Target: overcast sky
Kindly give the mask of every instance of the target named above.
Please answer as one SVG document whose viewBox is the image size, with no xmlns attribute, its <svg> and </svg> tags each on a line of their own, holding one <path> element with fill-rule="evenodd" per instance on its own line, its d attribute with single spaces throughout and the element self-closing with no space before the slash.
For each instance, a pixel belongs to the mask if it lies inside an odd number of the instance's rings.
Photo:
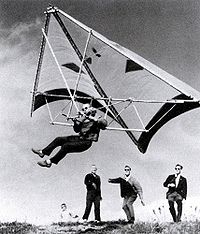
<svg viewBox="0 0 200 234">
<path fill-rule="evenodd" d="M 166 190 L 161 186 L 168 174 L 173 173 L 175 164 L 180 162 L 184 167 L 183 174 L 187 177 L 189 188 L 188 193 L 189 197 L 199 196 L 198 184 L 200 180 L 199 168 L 200 114 L 199 109 L 187 113 L 167 123 L 154 137 L 146 154 L 141 154 L 125 133 L 113 132 L 103 132 L 98 143 L 94 144 L 90 150 L 81 154 L 70 154 L 57 165 L 49 169 L 41 168 L 37 165 L 37 156 L 32 154 L 31 148 L 43 147 L 57 136 L 71 133 L 67 128 L 50 126 L 46 117 L 45 108 L 30 118 L 31 92 L 35 75 L 41 38 L 41 29 L 45 18 L 43 13 L 47 7 L 50 1 L 22 0 L 0 0 L 0 75 L 1 79 L 0 92 L 0 105 L 1 109 L 0 122 L 1 129 L 0 134 L 1 145 L 0 150 L 0 220 L 16 219 L 34 222 L 45 222 L 49 220 L 55 220 L 61 203 L 66 202 L 70 208 L 82 216 L 85 206 L 85 187 L 83 183 L 85 174 L 90 172 L 91 164 L 97 164 L 98 172 L 102 179 L 102 219 L 125 218 L 121 208 L 119 193 L 119 186 L 107 184 L 108 178 L 122 175 L 124 165 L 129 164 L 132 168 L 132 172 L 138 179 L 143 187 L 145 201 L 147 205 L 158 200 L 164 199 Z M 108 38 L 133 51 L 200 91 L 199 73 L 200 69 L 200 1 L 188 0 L 181 1 L 175 0 L 100 0 L 96 1 L 88 0 L 63 0 L 56 1 L 52 0 L 51 3 Z M 138 200 L 135 207 L 141 207 Z"/>
</svg>

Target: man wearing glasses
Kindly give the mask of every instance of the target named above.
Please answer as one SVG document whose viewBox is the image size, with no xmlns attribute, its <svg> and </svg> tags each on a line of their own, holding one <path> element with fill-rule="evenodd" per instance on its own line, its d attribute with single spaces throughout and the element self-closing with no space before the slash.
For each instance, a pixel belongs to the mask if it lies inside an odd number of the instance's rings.
<svg viewBox="0 0 200 234">
<path fill-rule="evenodd" d="M 185 199 L 186 199 L 187 193 L 187 179 L 182 176 L 181 175 L 181 171 L 183 168 L 183 166 L 179 164 L 178 163 L 175 167 L 175 174 L 171 175 L 168 176 L 166 180 L 163 184 L 163 186 L 168 188 L 168 189 L 166 196 L 167 200 L 168 198 L 169 208 L 170 212 L 172 216 L 174 222 L 179 222 L 181 221 L 182 209 L 182 200 Z M 177 204 L 177 214 L 174 206 L 174 202 L 178 203 Z"/>
<path fill-rule="evenodd" d="M 141 201 L 142 205 L 145 205 L 143 199 L 143 193 L 142 188 L 140 184 L 131 174 L 131 167 L 127 165 L 126 165 L 124 169 L 124 176 L 113 179 L 108 179 L 108 182 L 111 183 L 118 183 L 120 184 L 121 196 L 123 199 L 123 203 L 122 208 L 124 211 L 127 217 L 128 223 L 134 223 L 135 219 L 135 216 L 133 207 L 133 203 L 136 199 L 138 194 Z"/>
<path fill-rule="evenodd" d="M 60 150 L 52 157 L 49 159 L 37 162 L 40 167 L 47 167 L 47 168 L 51 167 L 52 163 L 56 164 L 65 157 L 67 153 L 82 152 L 87 150 L 91 147 L 93 142 L 97 142 L 101 128 L 102 130 L 106 129 L 107 123 L 106 119 L 100 118 L 96 118 L 95 116 L 97 112 L 95 108 L 94 108 L 88 104 L 83 104 L 82 110 L 79 114 L 79 117 L 73 119 L 74 125 L 73 127 L 75 132 L 78 133 L 77 135 L 65 136 L 55 138 L 48 146 L 41 150 L 32 149 L 33 153 L 39 155 L 42 159 L 45 155 L 48 156 L 52 153 L 54 149 L 60 146 Z"/>
</svg>

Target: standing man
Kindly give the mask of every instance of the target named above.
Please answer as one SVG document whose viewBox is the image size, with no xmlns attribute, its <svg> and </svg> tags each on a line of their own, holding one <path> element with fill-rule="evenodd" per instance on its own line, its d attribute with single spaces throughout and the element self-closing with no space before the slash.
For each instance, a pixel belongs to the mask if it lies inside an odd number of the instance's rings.
<svg viewBox="0 0 200 234">
<path fill-rule="evenodd" d="M 86 204 L 85 212 L 83 216 L 83 221 L 87 221 L 91 210 L 92 205 L 94 202 L 94 208 L 95 220 L 96 222 L 100 222 L 101 221 L 100 214 L 100 201 L 102 200 L 101 195 L 101 183 L 100 176 L 96 174 L 97 170 L 97 167 L 94 165 L 92 165 L 91 172 L 85 176 L 84 184 L 85 183 L 87 189 Z"/>
<path fill-rule="evenodd" d="M 131 174 L 131 167 L 127 165 L 126 165 L 124 169 L 125 172 L 123 177 L 119 177 L 114 179 L 109 179 L 108 182 L 111 183 L 118 183 L 120 184 L 121 196 L 123 199 L 123 203 L 122 208 L 124 211 L 127 217 L 128 223 L 134 223 L 135 219 L 135 216 L 133 207 L 133 203 L 136 199 L 138 194 L 143 206 L 145 205 L 143 199 L 143 193 L 142 188 L 140 184 Z"/>
<path fill-rule="evenodd" d="M 168 176 L 166 180 L 163 184 L 163 186 L 168 188 L 168 189 L 166 196 L 167 200 L 168 198 L 169 208 L 170 212 L 172 216 L 174 222 L 179 222 L 181 221 L 182 209 L 182 200 L 185 199 L 186 199 L 187 193 L 187 179 L 180 175 L 183 168 L 183 166 L 179 164 L 178 163 L 175 167 L 175 174 L 171 175 Z M 174 202 L 178 203 L 177 204 L 177 215 L 176 213 L 174 205 Z"/>
</svg>

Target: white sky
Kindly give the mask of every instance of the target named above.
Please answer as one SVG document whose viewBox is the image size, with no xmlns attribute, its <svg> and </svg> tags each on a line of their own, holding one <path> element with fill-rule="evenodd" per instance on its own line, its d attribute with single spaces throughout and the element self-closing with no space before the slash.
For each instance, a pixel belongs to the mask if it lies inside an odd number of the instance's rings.
<svg viewBox="0 0 200 234">
<path fill-rule="evenodd" d="M 38 111 L 30 118 L 31 92 L 35 75 L 40 43 L 43 14 L 48 3 L 44 1 L 38 5 L 35 1 L 17 1 L 2 2 L 1 12 L 0 37 L 0 74 L 1 79 L 0 92 L 0 105 L 1 109 L 0 122 L 0 137 L 1 141 L 0 154 L 1 161 L 0 168 L 0 220 L 5 221 L 9 219 L 27 220 L 33 222 L 45 222 L 54 220 L 58 213 L 61 203 L 66 202 L 72 210 L 82 217 L 85 206 L 85 195 L 86 191 L 83 182 L 85 174 L 90 172 L 91 164 L 95 163 L 98 168 L 98 172 L 102 179 L 102 219 L 111 219 L 126 218 L 121 209 L 121 200 L 119 196 L 119 186 L 107 184 L 108 178 L 122 175 L 124 165 L 129 164 L 132 168 L 135 175 L 143 186 L 145 200 L 147 205 L 165 198 L 165 189 L 161 186 L 168 174 L 173 173 L 175 164 L 180 162 L 184 167 L 183 174 L 188 178 L 189 197 L 198 196 L 199 192 L 198 183 L 200 179 L 199 168 L 200 114 L 199 109 L 187 113 L 167 123 L 154 137 L 146 154 L 141 154 L 131 142 L 125 133 L 111 132 L 102 132 L 100 139 L 90 150 L 81 154 L 70 154 L 57 165 L 49 169 L 41 168 L 37 165 L 37 156 L 32 154 L 31 147 L 39 148 L 44 146 L 57 136 L 71 133 L 71 131 L 62 127 L 53 127 L 49 125 L 45 107 Z M 97 1 L 74 1 L 54 3 L 69 14 L 113 40 L 137 53 L 175 76 L 200 91 L 199 73 L 200 69 L 200 43 L 200 5 L 198 1 L 144 1 L 129 0 L 123 1 Z M 140 207 L 139 200 L 135 206 Z"/>
</svg>

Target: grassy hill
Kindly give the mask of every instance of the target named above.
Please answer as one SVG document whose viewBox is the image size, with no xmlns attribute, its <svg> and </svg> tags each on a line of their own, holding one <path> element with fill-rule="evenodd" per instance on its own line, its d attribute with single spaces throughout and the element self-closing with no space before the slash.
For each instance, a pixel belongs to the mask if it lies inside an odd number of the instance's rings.
<svg viewBox="0 0 200 234">
<path fill-rule="evenodd" d="M 134 224 L 127 224 L 124 220 L 115 221 L 103 222 L 96 224 L 92 222 L 85 224 L 77 223 L 73 224 L 61 223 L 53 223 L 52 225 L 44 226 L 38 226 L 30 224 L 14 222 L 10 223 L 0 223 L 0 233 L 3 234 L 19 233 L 20 234 L 63 234 L 70 233 L 68 234 L 77 233 L 83 233 L 92 234 L 90 233 L 100 234 L 104 233 L 109 234 L 134 234 L 132 233 L 141 234 L 150 234 L 154 233 L 169 234 L 196 234 L 200 233 L 200 221 L 187 222 L 175 223 L 159 223 L 141 222 L 137 222 Z"/>
</svg>

